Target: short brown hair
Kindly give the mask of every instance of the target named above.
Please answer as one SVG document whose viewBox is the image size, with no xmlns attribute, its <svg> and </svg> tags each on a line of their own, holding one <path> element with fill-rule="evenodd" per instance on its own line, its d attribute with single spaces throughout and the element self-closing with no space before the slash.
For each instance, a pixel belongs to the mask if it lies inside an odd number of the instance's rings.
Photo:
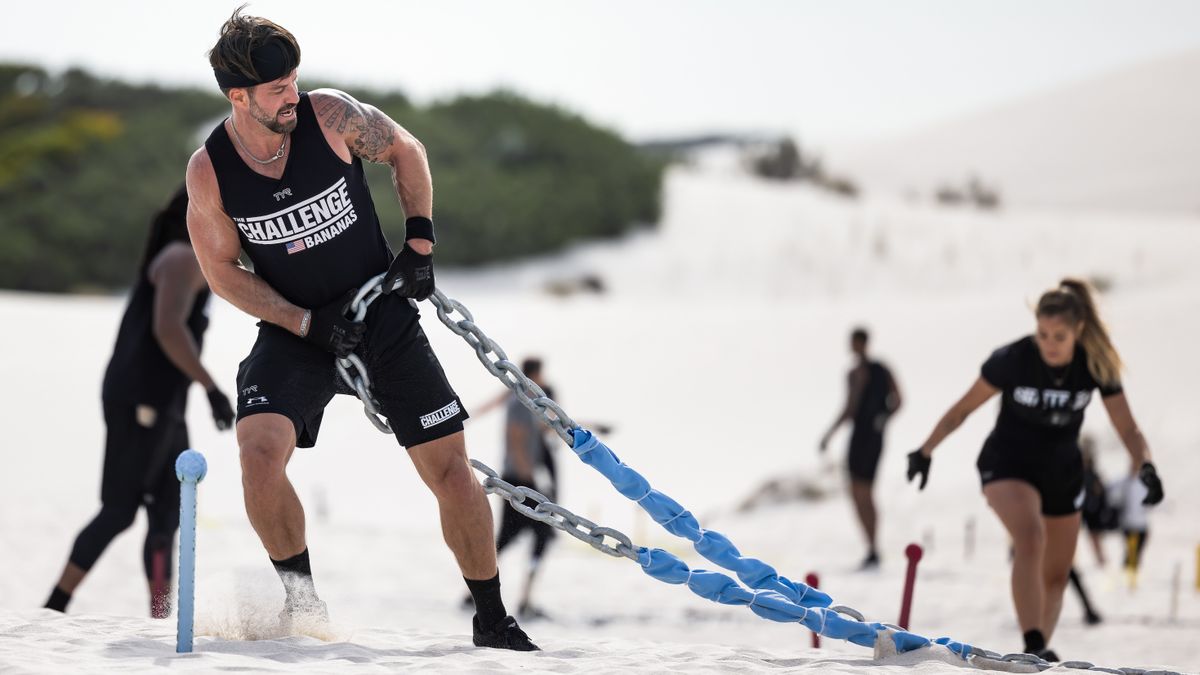
<svg viewBox="0 0 1200 675">
<path fill-rule="evenodd" d="M 253 53 L 259 48 L 275 41 L 282 50 L 285 61 L 285 72 L 289 73 L 299 66 L 301 53 L 297 40 L 291 32 L 268 19 L 241 14 L 248 5 L 244 4 L 237 8 L 221 28 L 217 43 L 208 53 L 210 64 L 214 69 L 243 76 L 255 80 L 262 81 L 253 62 Z M 222 88 L 223 93 L 228 94 L 229 88 Z"/>
</svg>

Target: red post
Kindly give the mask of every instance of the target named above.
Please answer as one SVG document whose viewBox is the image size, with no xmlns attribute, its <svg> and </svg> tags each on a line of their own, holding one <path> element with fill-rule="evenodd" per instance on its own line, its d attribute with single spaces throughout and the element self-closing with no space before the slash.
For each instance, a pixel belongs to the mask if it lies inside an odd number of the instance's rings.
<svg viewBox="0 0 1200 675">
<path fill-rule="evenodd" d="M 908 562 L 900 616 L 898 625 L 908 631 L 913 592 L 915 582 L 917 566 L 923 554 L 923 550 L 920 545 L 913 543 L 906 547 L 905 552 Z"/>
<path fill-rule="evenodd" d="M 812 588 L 817 589 L 819 582 L 819 576 L 815 573 L 806 574 L 805 583 Z M 820 648 L 820 635 L 816 632 L 812 632 L 812 648 Z"/>
</svg>

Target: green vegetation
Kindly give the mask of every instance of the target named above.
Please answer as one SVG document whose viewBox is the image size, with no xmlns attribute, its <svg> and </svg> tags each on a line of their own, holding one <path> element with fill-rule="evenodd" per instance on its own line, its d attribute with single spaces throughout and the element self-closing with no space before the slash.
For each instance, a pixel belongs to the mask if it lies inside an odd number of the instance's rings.
<svg viewBox="0 0 1200 675">
<path fill-rule="evenodd" d="M 182 181 L 188 157 L 229 108 L 219 93 L 136 85 L 98 78 L 76 69 L 54 76 L 35 66 L 0 65 L 0 288 L 48 291 L 98 290 L 125 287 L 131 282 L 151 216 Z M 609 237 L 655 222 L 659 217 L 662 163 L 649 158 L 612 133 L 592 126 L 578 116 L 504 92 L 415 107 L 401 94 L 350 89 L 351 94 L 382 109 L 415 134 L 427 147 L 434 178 L 439 264 L 476 265 L 558 250 L 569 243 L 589 238 Z M 403 239 L 403 219 L 387 167 L 368 165 L 368 174 L 381 222 L 394 246 Z"/>
</svg>

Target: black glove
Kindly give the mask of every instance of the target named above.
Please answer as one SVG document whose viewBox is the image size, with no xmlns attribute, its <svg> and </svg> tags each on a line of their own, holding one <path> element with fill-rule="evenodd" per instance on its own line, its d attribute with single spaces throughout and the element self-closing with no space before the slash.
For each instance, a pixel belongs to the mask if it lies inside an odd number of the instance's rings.
<svg viewBox="0 0 1200 675">
<path fill-rule="evenodd" d="M 917 475 L 922 476 L 919 485 L 919 490 L 924 490 L 928 481 L 928 475 L 931 464 L 931 457 L 924 456 L 920 448 L 907 455 L 908 461 L 907 478 L 910 483 Z"/>
<path fill-rule="evenodd" d="M 1164 493 L 1161 481 L 1153 464 L 1149 462 L 1144 462 L 1139 471 L 1138 476 L 1141 481 L 1148 489 L 1148 493 L 1142 503 L 1145 505 L 1154 505 L 1160 503 L 1164 497 Z"/>
<path fill-rule="evenodd" d="M 429 297 L 435 289 L 432 254 L 424 255 L 418 253 L 406 244 L 400 253 L 392 262 L 382 284 L 383 294 L 395 293 L 402 297 L 411 298 L 420 301 Z"/>
<path fill-rule="evenodd" d="M 360 342 L 366 330 L 365 323 L 354 321 L 346 316 L 350 304 L 359 290 L 352 289 L 335 301 L 320 308 L 312 311 L 310 326 L 304 339 L 335 355 L 339 358 L 344 358 L 350 355 Z"/>
<path fill-rule="evenodd" d="M 235 418 L 235 413 L 228 398 L 218 389 L 218 388 L 214 387 L 206 392 L 214 421 L 218 430 L 225 430 L 231 427 Z"/>
</svg>

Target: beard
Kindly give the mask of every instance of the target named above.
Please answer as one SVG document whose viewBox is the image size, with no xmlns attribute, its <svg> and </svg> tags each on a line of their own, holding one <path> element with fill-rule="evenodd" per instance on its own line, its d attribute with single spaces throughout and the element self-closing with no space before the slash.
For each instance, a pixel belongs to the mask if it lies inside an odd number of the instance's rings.
<svg viewBox="0 0 1200 675">
<path fill-rule="evenodd" d="M 249 102 L 249 112 L 255 120 L 274 133 L 283 134 L 291 132 L 296 128 L 298 119 L 294 114 L 286 120 L 280 120 L 279 115 L 285 112 L 297 110 L 295 105 L 288 105 L 280 108 L 273 116 L 257 105 L 252 96 Z"/>
</svg>

